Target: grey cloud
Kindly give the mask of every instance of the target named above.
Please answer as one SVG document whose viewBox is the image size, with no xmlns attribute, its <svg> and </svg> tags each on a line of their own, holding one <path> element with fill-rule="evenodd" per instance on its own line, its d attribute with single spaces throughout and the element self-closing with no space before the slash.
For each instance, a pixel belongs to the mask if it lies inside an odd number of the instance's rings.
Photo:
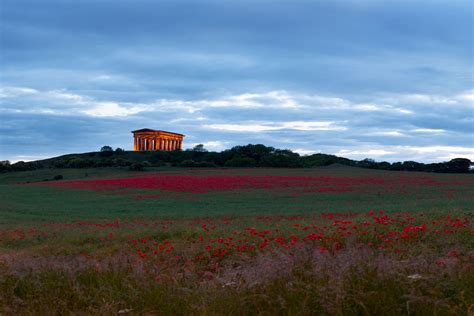
<svg viewBox="0 0 474 316">
<path fill-rule="evenodd" d="M 2 83 L 0 114 L 2 122 L 0 144 L 2 157 L 45 155 L 61 152 L 94 150 L 103 143 L 129 148 L 129 130 L 142 127 L 178 130 L 187 135 L 186 144 L 205 142 L 216 148 L 251 142 L 260 142 L 277 147 L 343 154 L 358 158 L 365 153 L 382 159 L 399 160 L 412 157 L 427 160 L 445 159 L 451 150 L 456 154 L 464 153 L 472 158 L 474 114 L 472 94 L 473 51 L 472 4 L 467 0 L 409 0 L 253 1 L 228 1 L 206 0 L 200 2 L 180 0 L 155 1 L 69 0 L 3 0 L 1 9 Z M 264 130 L 259 133 L 239 133 L 205 127 L 211 125 L 248 125 L 257 122 L 286 127 L 280 130 Z M 346 129 L 333 131 L 292 129 L 288 122 L 322 122 L 335 122 Z M 9 87 L 36 90 L 32 91 L 4 91 Z M 256 95 L 246 100 L 244 94 Z M 434 134 L 430 129 L 444 130 Z M 416 151 L 416 146 L 428 148 Z"/>
</svg>

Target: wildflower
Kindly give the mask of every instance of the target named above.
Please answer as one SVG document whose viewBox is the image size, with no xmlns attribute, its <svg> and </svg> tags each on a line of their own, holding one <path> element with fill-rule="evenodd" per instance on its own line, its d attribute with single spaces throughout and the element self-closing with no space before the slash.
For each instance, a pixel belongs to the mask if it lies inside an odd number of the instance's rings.
<svg viewBox="0 0 474 316">
<path fill-rule="evenodd" d="M 424 277 L 419 274 L 411 274 L 413 275 L 409 275 L 408 278 L 412 280 L 416 280 L 421 279 Z"/>
<path fill-rule="evenodd" d="M 327 248 L 323 246 L 319 246 L 318 250 L 319 250 L 320 253 L 327 253 L 328 251 L 328 249 Z"/>
<path fill-rule="evenodd" d="M 134 310 L 131 308 L 128 309 L 128 308 L 124 309 L 120 310 L 119 309 L 118 314 L 126 314 L 131 312 L 132 311 Z"/>
<path fill-rule="evenodd" d="M 459 254 L 456 250 L 452 250 L 448 252 L 447 255 L 447 256 L 452 258 L 456 258 L 460 255 Z"/>
</svg>

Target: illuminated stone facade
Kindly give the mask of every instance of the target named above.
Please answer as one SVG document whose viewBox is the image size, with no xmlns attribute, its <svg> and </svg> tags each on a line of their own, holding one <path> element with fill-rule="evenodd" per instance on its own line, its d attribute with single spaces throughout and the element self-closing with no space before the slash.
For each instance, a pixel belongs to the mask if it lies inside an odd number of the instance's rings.
<svg viewBox="0 0 474 316">
<path fill-rule="evenodd" d="M 134 139 L 134 151 L 165 151 L 182 150 L 182 143 L 185 135 L 165 131 L 149 129 L 143 129 L 132 131 Z"/>
</svg>

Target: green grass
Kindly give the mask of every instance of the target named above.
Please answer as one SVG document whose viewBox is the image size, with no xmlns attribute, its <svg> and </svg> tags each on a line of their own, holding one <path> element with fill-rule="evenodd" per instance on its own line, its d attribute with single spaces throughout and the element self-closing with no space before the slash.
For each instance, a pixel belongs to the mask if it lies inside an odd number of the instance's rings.
<svg viewBox="0 0 474 316">
<path fill-rule="evenodd" d="M 326 212 L 363 212 L 382 209 L 395 212 L 414 211 L 473 211 L 474 181 L 472 175 L 456 175 L 413 173 L 401 173 L 386 171 L 376 171 L 346 167 L 328 167 L 308 169 L 240 169 L 199 171 L 200 173 L 215 174 L 291 175 L 332 176 L 380 176 L 385 177 L 402 175 L 432 177 L 441 181 L 468 181 L 468 185 L 444 186 L 443 190 L 448 189 L 452 190 L 449 197 L 437 187 L 416 186 L 416 192 L 395 193 L 377 192 L 377 184 L 369 188 L 371 192 L 323 193 L 311 193 L 296 196 L 287 192 L 270 192 L 263 190 L 222 191 L 196 195 L 188 193 L 162 192 L 155 190 L 129 190 L 128 194 L 119 194 L 112 192 L 97 192 L 81 189 L 76 190 L 44 186 L 34 183 L 61 174 L 65 180 L 142 176 L 148 174 L 132 172 L 122 169 L 105 168 L 99 169 L 50 169 L 4 174 L 0 175 L 0 227 L 43 222 L 60 221 L 124 219 L 139 217 L 182 218 L 224 216 L 243 216 L 273 214 L 299 215 Z M 156 172 L 181 174 L 189 171 L 181 169 L 166 168 L 152 170 Z M 135 199 L 136 194 L 160 193 L 159 198 Z"/>
</svg>

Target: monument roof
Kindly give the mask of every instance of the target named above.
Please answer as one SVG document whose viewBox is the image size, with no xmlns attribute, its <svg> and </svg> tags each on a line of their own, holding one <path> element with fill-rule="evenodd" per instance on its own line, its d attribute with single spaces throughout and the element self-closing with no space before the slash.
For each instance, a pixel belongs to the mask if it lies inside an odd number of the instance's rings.
<svg viewBox="0 0 474 316">
<path fill-rule="evenodd" d="M 147 132 L 159 132 L 173 134 L 177 135 L 184 136 L 183 134 L 161 130 L 157 130 L 146 128 L 142 128 L 144 129 L 140 129 L 132 131 L 131 131 L 132 133 Z"/>
</svg>

